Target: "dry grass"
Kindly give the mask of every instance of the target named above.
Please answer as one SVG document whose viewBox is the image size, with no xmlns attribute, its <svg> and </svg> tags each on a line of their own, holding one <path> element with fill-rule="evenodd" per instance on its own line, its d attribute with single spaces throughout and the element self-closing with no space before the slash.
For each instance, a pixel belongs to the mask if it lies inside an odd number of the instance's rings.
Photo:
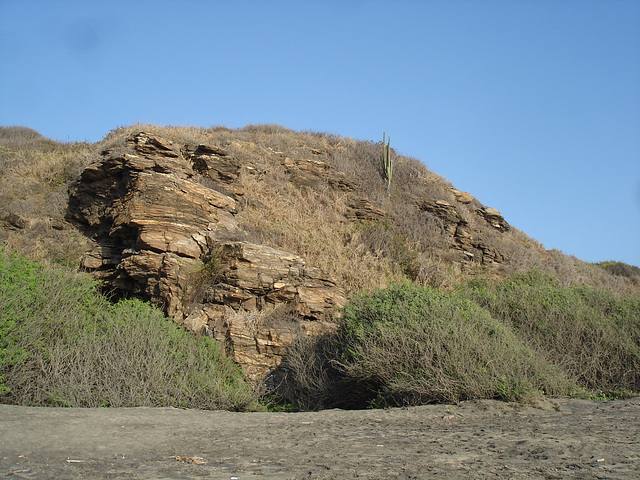
<svg viewBox="0 0 640 480">
<path fill-rule="evenodd" d="M 542 245 L 515 228 L 501 234 L 474 212 L 483 205 L 475 199 L 467 205 L 457 202 L 451 191 L 451 184 L 414 158 L 396 155 L 393 182 L 389 193 L 379 170 L 380 143 L 314 132 L 295 132 L 277 125 L 266 124 L 234 129 L 218 126 L 209 128 L 139 125 L 117 128 L 96 144 L 62 144 L 44 138 L 34 131 L 20 127 L 3 127 L 0 131 L 0 219 L 5 220 L 5 228 L 0 230 L 0 242 L 33 258 L 71 264 L 77 261 L 84 246 L 82 238 L 64 224 L 68 185 L 77 179 L 82 169 L 103 150 L 120 146 L 130 134 L 143 130 L 157 134 L 175 143 L 178 149 L 187 144 L 211 144 L 225 149 L 245 167 L 239 181 L 246 192 L 239 218 L 252 239 L 299 254 L 310 264 L 326 269 L 350 292 L 373 288 L 406 278 L 436 287 L 449 288 L 467 276 L 481 273 L 500 276 L 529 271 L 533 267 L 541 268 L 566 284 L 586 283 L 613 290 L 638 291 L 640 287 L 633 276 L 618 275 L 557 252 L 547 252 Z M 419 209 L 419 202 L 442 200 L 454 206 L 477 240 L 501 252 L 507 258 L 504 264 L 484 267 L 464 260 L 439 219 Z M 295 185 L 284 164 L 287 158 L 291 162 L 323 162 L 331 172 L 345 174 L 354 190 L 348 193 L 331 187 L 324 179 L 307 186 Z M 345 219 L 349 195 L 365 199 L 387 213 L 382 222 L 355 222 Z M 16 228 L 6 219 L 12 214 L 27 220 L 28 228 Z"/>
<path fill-rule="evenodd" d="M 282 381 L 276 390 L 276 394 L 282 399 L 289 403 L 294 410 L 303 411 L 315 411 L 340 405 L 342 407 L 360 407 L 364 406 L 358 394 L 354 395 L 351 388 L 344 383 L 344 377 L 337 361 L 343 350 L 339 336 L 335 334 L 329 334 L 320 336 L 310 337 L 301 335 L 296 338 L 287 353 L 279 370 L 282 375 Z"/>
<path fill-rule="evenodd" d="M 12 149 L 37 148 L 43 150 L 50 148 L 54 149 L 57 147 L 58 143 L 43 136 L 39 133 L 29 128 L 20 126 L 0 126 L 0 143 L 3 147 Z"/>
<path fill-rule="evenodd" d="M 4 222 L 4 228 L 0 228 L 0 242 L 10 249 L 41 261 L 77 265 L 86 243 L 85 239 L 70 225 L 64 221 L 68 199 L 68 186 L 79 178 L 80 173 L 95 155 L 96 147 L 85 143 L 64 144 L 51 141 L 28 129 L 21 127 L 1 127 L 0 132 L 0 221 Z"/>
<path fill-rule="evenodd" d="M 333 191 L 318 192 L 312 189 L 299 190 L 287 181 L 281 168 L 276 166 L 266 175 L 259 179 L 255 177 L 245 177 L 243 183 L 246 190 L 251 192 L 252 202 L 246 205 L 238 216 L 240 222 L 261 233 L 261 241 L 269 245 L 299 254 L 310 264 L 328 271 L 349 291 L 355 291 L 375 285 L 384 285 L 388 279 L 400 279 L 401 273 L 389 259 L 375 255 L 366 249 L 360 241 L 360 234 L 354 224 L 347 221 L 342 213 L 346 210 L 344 194 Z"/>
</svg>

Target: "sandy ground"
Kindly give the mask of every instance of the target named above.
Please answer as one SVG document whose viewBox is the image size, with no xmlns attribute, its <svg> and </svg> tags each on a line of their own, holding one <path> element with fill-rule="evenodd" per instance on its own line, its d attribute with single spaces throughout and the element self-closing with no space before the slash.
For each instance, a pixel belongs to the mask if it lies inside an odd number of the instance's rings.
<svg viewBox="0 0 640 480">
<path fill-rule="evenodd" d="M 526 407 L 491 401 L 473 401 L 454 406 L 434 405 L 401 409 L 354 411 L 331 410 L 315 413 L 240 413 L 148 408 L 114 409 L 70 409 L 36 408 L 0 405 L 0 474 L 2 478 L 109 479 L 295 479 L 310 478 L 333 479 L 441 478 L 452 479 L 640 479 L 640 398 L 610 402 L 551 399 L 536 407 Z"/>
</svg>

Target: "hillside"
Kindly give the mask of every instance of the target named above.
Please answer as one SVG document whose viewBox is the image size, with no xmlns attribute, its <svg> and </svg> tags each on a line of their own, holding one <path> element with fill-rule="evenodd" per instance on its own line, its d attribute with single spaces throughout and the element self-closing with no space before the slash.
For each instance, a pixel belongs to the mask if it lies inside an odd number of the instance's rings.
<svg viewBox="0 0 640 480">
<path fill-rule="evenodd" d="M 461 310 L 461 320 L 472 313 L 479 323 L 465 334 L 476 338 L 485 329 L 501 332 L 517 315 L 496 309 L 501 292 L 490 290 L 513 279 L 559 292 L 572 302 L 581 302 L 579 289 L 602 292 L 610 302 L 640 296 L 640 269 L 615 262 L 594 265 L 545 247 L 510 225 L 494 206 L 485 206 L 470 193 L 461 192 L 418 160 L 393 153 L 393 177 L 387 188 L 380 165 L 381 144 L 324 134 L 292 131 L 273 125 L 248 126 L 242 129 L 142 126 L 117 128 L 96 144 L 53 142 L 22 126 L 0 128 L 0 242 L 5 249 L 44 263 L 82 268 L 98 279 L 112 299 L 137 297 L 154 303 L 190 331 L 219 340 L 248 377 L 259 380 L 268 375 L 277 383 L 297 368 L 290 362 L 279 369 L 288 352 L 309 347 L 297 343 L 300 338 L 324 338 L 339 329 L 338 316 L 346 304 L 360 305 L 346 310 L 345 322 L 358 322 L 368 307 L 366 294 L 381 288 L 400 299 L 406 294 L 388 287 L 409 282 L 417 288 L 443 292 L 405 307 L 429 309 L 442 301 L 442 316 L 456 317 L 465 287 L 474 303 Z M 500 338 L 521 355 L 522 367 L 540 376 L 568 375 L 584 387 L 600 389 L 595 377 L 578 374 L 584 366 L 551 354 L 533 358 L 546 347 L 520 327 Z M 444 393 L 436 397 L 413 392 L 410 403 L 497 394 L 480 389 L 473 393 Z M 607 384 L 608 390 L 634 389 L 638 379 L 622 375 L 628 383 Z M 562 392 L 561 383 L 537 385 L 539 391 Z M 637 300 L 623 319 L 635 324 Z M 594 319 L 600 310 L 590 304 L 585 310 Z M 365 387 L 372 391 L 379 388 L 380 378 Z M 561 368 L 560 373 L 546 365 L 548 361 Z M 466 287 L 482 281 L 486 287 Z M 574 327 L 562 324 L 568 334 Z M 423 298 L 420 289 L 412 297 Z"/>
<path fill-rule="evenodd" d="M 637 268 L 612 268 L 613 275 L 603 275 L 603 270 L 555 250 L 545 250 L 541 244 L 509 225 L 496 209 L 484 205 L 470 194 L 456 190 L 446 179 L 431 171 L 417 159 L 395 155 L 393 180 L 388 193 L 380 169 L 380 143 L 361 141 L 320 133 L 299 133 L 273 125 L 251 125 L 242 129 L 135 126 L 117 129 L 95 144 L 53 142 L 24 127 L 4 127 L 0 130 L 1 162 L 0 217 L 3 221 L 1 240 L 5 245 L 32 258 L 76 266 L 85 248 L 85 241 L 74 226 L 65 221 L 69 188 L 78 180 L 83 169 L 107 149 L 123 148 L 127 136 L 136 131 L 151 132 L 177 145 L 212 145 L 225 151 L 237 170 L 232 192 L 225 184 L 223 172 L 215 178 L 199 175 L 199 183 L 237 199 L 240 206 L 238 218 L 248 236 L 259 243 L 297 253 L 310 263 L 329 272 L 349 292 L 380 286 L 406 278 L 440 288 L 457 283 L 461 277 L 487 272 L 502 277 L 536 267 L 560 280 L 563 284 L 584 283 L 616 289 L 636 289 L 640 272 Z"/>
</svg>

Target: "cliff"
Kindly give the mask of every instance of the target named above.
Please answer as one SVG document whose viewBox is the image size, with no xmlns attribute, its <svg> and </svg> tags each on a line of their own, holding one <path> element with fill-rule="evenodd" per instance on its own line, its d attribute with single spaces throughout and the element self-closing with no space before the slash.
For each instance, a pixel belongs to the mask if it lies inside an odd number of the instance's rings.
<svg viewBox="0 0 640 480">
<path fill-rule="evenodd" d="M 243 160 L 218 143 L 177 143 L 152 132 L 135 131 L 99 153 L 98 159 L 85 168 L 77 185 L 71 191 L 67 219 L 78 225 L 91 242 L 91 247 L 82 257 L 81 266 L 106 283 L 117 296 L 138 296 L 161 306 L 174 320 L 193 332 L 217 338 L 251 378 L 264 378 L 280 364 L 283 356 L 297 334 L 313 335 L 326 333 L 336 328 L 333 317 L 346 300 L 344 287 L 326 270 L 308 262 L 296 252 L 248 240 L 249 234 L 237 218 L 244 207 L 260 200 L 251 196 L 261 188 L 255 184 L 265 184 L 274 190 L 273 197 L 322 192 L 324 197 L 341 196 L 333 205 L 333 215 L 343 217 L 333 222 L 353 231 L 389 230 L 390 215 L 384 209 L 395 207 L 387 198 L 372 198 L 357 182 L 325 160 L 331 148 L 309 148 L 294 158 L 272 149 L 265 155 Z M 440 229 L 438 242 L 453 254 L 457 265 L 497 265 L 505 262 L 508 255 L 473 230 L 480 223 L 500 236 L 511 228 L 497 210 L 480 205 L 471 195 L 449 188 L 447 199 L 413 198 L 413 213 Z M 416 264 L 420 246 L 414 251 L 400 232 L 395 232 L 397 246 L 407 258 L 395 275 L 420 274 Z M 278 219 L 278 215 L 271 216 L 268 208 L 259 208 L 267 224 Z M 369 257 L 383 257 L 384 252 L 368 250 Z M 296 215 L 291 206 L 278 214 Z"/>
</svg>

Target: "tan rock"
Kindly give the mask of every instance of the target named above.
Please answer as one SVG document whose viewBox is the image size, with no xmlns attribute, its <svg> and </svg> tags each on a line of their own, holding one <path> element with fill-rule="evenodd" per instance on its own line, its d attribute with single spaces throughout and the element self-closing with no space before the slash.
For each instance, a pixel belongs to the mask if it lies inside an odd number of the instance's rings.
<svg viewBox="0 0 640 480">
<path fill-rule="evenodd" d="M 198 335 L 212 336 L 210 331 L 209 324 L 209 319 L 206 313 L 201 310 L 192 313 L 186 317 L 183 321 L 183 326 L 192 332 Z"/>
<path fill-rule="evenodd" d="M 462 218 L 457 210 L 454 206 L 443 200 L 431 201 L 433 200 L 424 200 L 419 206 L 420 209 L 438 218 L 442 221 L 443 229 L 452 236 L 454 236 L 457 229 L 458 225 L 462 220 Z"/>
<path fill-rule="evenodd" d="M 122 147 L 102 152 L 101 157 L 84 171 L 70 198 L 69 219 L 77 222 L 92 240 L 93 248 L 83 257 L 83 266 L 124 294 L 142 297 L 162 306 L 167 314 L 190 331 L 215 338 L 225 343 L 225 348 L 253 379 L 263 376 L 278 366 L 294 337 L 301 332 L 320 334 L 336 328 L 332 320 L 337 309 L 345 304 L 344 294 L 326 272 L 308 265 L 297 255 L 258 244 L 222 241 L 232 235 L 242 235 L 235 217 L 238 210 L 238 202 L 221 190 L 236 190 L 235 182 L 243 172 L 242 166 L 223 149 L 204 145 L 180 147 L 153 134 L 140 132 L 130 136 Z M 309 160 L 291 167 L 326 182 L 329 166 L 322 162 Z M 288 312 L 280 317 L 268 314 L 284 304 Z M 205 176 L 209 179 L 211 188 L 198 180 Z"/>
<path fill-rule="evenodd" d="M 103 266 L 103 259 L 101 255 L 92 252 L 88 252 L 81 258 L 81 268 L 85 270 L 95 270 Z"/>
<path fill-rule="evenodd" d="M 380 220 L 386 216 L 386 212 L 381 208 L 374 205 L 366 198 L 352 196 L 347 203 L 348 209 L 346 213 L 347 218 L 354 220 Z"/>
<path fill-rule="evenodd" d="M 285 167 L 286 174 L 289 174 L 289 181 L 293 184 L 299 187 L 306 186 L 314 186 L 327 183 L 333 189 L 344 191 L 351 191 L 355 189 L 355 184 L 347 178 L 345 174 L 341 172 L 336 172 L 328 163 L 320 161 L 307 159 L 297 160 L 291 160 L 288 156 L 281 162 Z"/>
<path fill-rule="evenodd" d="M 451 191 L 458 202 L 465 204 L 471 203 L 474 198 L 470 193 L 461 191 L 453 188 L 451 188 Z"/>
<path fill-rule="evenodd" d="M 510 226 L 503 217 L 497 209 L 489 207 L 481 207 L 483 208 L 476 209 L 476 213 L 483 218 L 490 224 L 499 231 L 504 232 L 510 230 Z"/>
<path fill-rule="evenodd" d="M 137 249 L 172 252 L 194 258 L 200 258 L 203 248 L 193 236 L 198 234 L 203 238 L 202 232 L 213 230 L 235 231 L 239 229 L 233 215 L 236 210 L 236 204 L 233 199 L 194 182 L 153 172 L 140 174 L 131 184 L 125 211 L 126 217 L 121 220 L 138 231 Z"/>
<path fill-rule="evenodd" d="M 239 304 L 248 305 L 255 305 L 259 309 L 268 304 L 293 303 L 296 312 L 304 317 L 316 319 L 326 319 L 332 317 L 334 309 L 342 307 L 345 302 L 344 293 L 326 273 L 317 268 L 307 266 L 301 257 L 277 249 L 245 242 L 228 242 L 221 244 L 220 256 L 224 267 L 220 275 L 217 288 L 221 288 L 228 292 L 231 286 Z M 248 304 L 247 300 L 251 297 L 255 297 L 255 302 Z M 227 296 L 227 302 L 232 304 L 232 299 Z"/>
<path fill-rule="evenodd" d="M 213 180 L 226 184 L 231 184 L 239 178 L 241 170 L 241 163 L 236 159 L 230 156 L 226 150 L 218 147 L 200 144 L 196 146 L 186 146 L 181 150 L 185 156 L 192 164 L 194 171 Z"/>
</svg>

